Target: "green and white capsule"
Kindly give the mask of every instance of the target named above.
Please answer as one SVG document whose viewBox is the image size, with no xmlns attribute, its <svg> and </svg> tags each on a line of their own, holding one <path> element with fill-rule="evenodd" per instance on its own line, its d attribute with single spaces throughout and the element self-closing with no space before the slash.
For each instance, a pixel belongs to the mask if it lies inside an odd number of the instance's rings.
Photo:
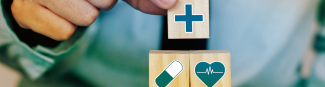
<svg viewBox="0 0 325 87">
<path fill-rule="evenodd" d="M 179 73 L 183 70 L 183 66 L 179 61 L 175 60 L 170 64 L 169 65 L 158 77 L 157 77 L 155 81 L 157 85 L 157 86 L 162 87 L 166 87 Z"/>
</svg>

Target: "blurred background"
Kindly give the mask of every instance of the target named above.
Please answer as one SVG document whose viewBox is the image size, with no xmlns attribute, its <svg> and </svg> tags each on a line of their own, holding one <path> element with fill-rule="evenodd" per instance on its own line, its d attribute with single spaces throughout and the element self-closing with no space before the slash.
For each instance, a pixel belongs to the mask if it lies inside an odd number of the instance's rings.
<svg viewBox="0 0 325 87">
<path fill-rule="evenodd" d="M 323 28 L 325 13 L 325 4 L 323 0 L 247 0 L 210 0 L 210 39 L 185 39 L 181 40 L 175 39 L 171 40 L 167 38 L 167 16 L 163 16 L 146 14 L 134 9 L 121 0 L 117 4 L 112 10 L 100 13 L 97 19 L 92 25 L 84 27 L 78 26 L 77 30 L 70 39 L 63 41 L 56 41 L 27 29 L 20 28 L 14 19 L 11 13 L 10 6 L 13 0 L 1 0 L 2 11 L 0 37 L 0 87 L 13 87 L 17 86 L 26 87 L 95 87 L 144 87 L 148 86 L 148 55 L 150 50 L 229 50 L 231 54 L 232 78 L 232 86 L 239 87 L 318 87 L 325 86 L 325 65 L 325 31 Z"/>
</svg>

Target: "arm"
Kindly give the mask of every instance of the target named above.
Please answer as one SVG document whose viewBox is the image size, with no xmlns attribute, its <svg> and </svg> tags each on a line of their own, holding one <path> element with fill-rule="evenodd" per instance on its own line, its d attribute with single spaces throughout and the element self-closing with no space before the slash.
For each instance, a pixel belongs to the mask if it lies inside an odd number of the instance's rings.
<svg viewBox="0 0 325 87">
<path fill-rule="evenodd" d="M 320 87 L 325 85 L 325 52 L 325 2 L 322 0 L 320 6 L 319 11 L 318 18 L 320 21 L 321 27 L 317 34 L 316 39 L 314 46 L 316 53 L 316 58 L 313 63 L 310 76 L 307 82 L 308 82 L 308 87 Z"/>
<path fill-rule="evenodd" d="M 33 48 L 20 41 L 18 37 L 10 30 L 13 30 L 9 21 L 13 21 L 17 23 L 21 28 L 30 29 L 35 32 L 56 40 L 65 42 L 71 42 L 69 41 L 62 41 L 69 39 L 73 35 L 76 30 L 76 26 L 87 26 L 93 23 L 99 14 L 99 10 L 105 11 L 113 8 L 117 1 L 118 0 L 84 0 L 77 2 L 79 0 L 13 0 L 11 7 L 12 17 L 13 15 L 14 20 L 6 19 L 9 13 L 3 12 L 1 19 L 0 26 L 0 48 L 6 48 L 4 49 L 0 49 L 9 59 L 15 60 L 25 73 L 32 79 L 36 79 L 40 77 L 47 71 L 51 69 L 57 61 L 56 62 L 56 58 L 62 57 L 64 53 L 67 53 L 66 49 L 70 49 L 70 47 L 66 48 L 67 46 L 56 47 L 53 49 L 59 48 L 63 48 L 56 52 L 50 52 L 46 49 L 42 50 L 44 47 L 39 47 Z M 165 0 L 126 0 L 131 6 L 141 11 L 152 14 L 165 14 L 167 13 L 166 9 L 170 8 L 177 3 L 174 1 L 168 5 L 168 0 L 166 5 Z"/>
</svg>

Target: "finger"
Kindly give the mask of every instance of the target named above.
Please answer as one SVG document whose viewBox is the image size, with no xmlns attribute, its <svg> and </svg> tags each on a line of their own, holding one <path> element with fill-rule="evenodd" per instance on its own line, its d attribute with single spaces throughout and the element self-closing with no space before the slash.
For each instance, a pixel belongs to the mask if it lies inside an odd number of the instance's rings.
<svg viewBox="0 0 325 87">
<path fill-rule="evenodd" d="M 56 40 L 65 40 L 69 38 L 73 33 L 75 30 L 75 26 L 71 23 L 57 15 L 45 8 L 37 4 L 27 0 L 23 1 L 18 0 L 14 0 L 13 4 L 11 6 L 12 13 L 15 19 L 18 23 L 23 25 L 27 28 L 29 28 L 36 32 L 44 35 Z"/>
<path fill-rule="evenodd" d="M 89 2 L 96 7 L 103 11 L 107 11 L 113 8 L 116 4 L 118 0 L 88 0 L 88 2 Z"/>
<path fill-rule="evenodd" d="M 152 3 L 159 7 L 163 9 L 169 9 L 175 6 L 178 0 L 150 0 Z"/>
<path fill-rule="evenodd" d="M 82 26 L 87 26 L 93 23 L 96 19 L 99 13 L 98 9 L 91 4 L 87 1 L 85 0 L 34 0 L 36 1 L 40 4 L 46 7 L 55 13 L 73 23 L 74 24 Z"/>
<path fill-rule="evenodd" d="M 123 0 L 126 2 L 134 8 L 139 10 L 145 13 L 152 14 L 161 15 L 165 15 L 167 14 L 167 10 L 160 8 L 159 7 L 155 5 L 151 2 L 148 0 Z"/>
</svg>

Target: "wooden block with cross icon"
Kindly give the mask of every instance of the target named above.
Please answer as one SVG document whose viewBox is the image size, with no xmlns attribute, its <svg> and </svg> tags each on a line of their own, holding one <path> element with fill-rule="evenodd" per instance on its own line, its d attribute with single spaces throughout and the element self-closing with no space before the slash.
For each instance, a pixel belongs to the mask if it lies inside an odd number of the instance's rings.
<svg viewBox="0 0 325 87">
<path fill-rule="evenodd" d="M 223 50 L 184 50 L 180 51 L 160 50 L 154 50 L 149 52 L 149 87 L 231 87 L 231 77 L 230 56 L 230 52 Z"/>
<path fill-rule="evenodd" d="M 200 39 L 209 38 L 209 0 L 178 0 L 176 6 L 168 10 L 168 38 L 171 39 Z"/>
</svg>

